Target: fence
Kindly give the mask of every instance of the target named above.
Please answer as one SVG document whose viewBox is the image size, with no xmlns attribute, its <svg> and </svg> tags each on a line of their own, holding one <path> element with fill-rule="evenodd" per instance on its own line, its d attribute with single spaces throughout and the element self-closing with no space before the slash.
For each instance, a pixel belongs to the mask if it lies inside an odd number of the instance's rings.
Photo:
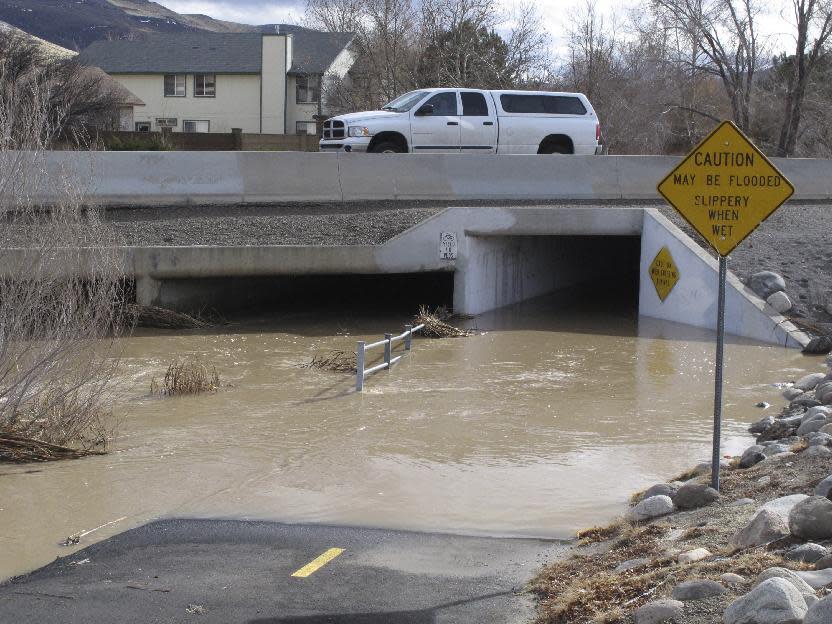
<svg viewBox="0 0 832 624">
<path fill-rule="evenodd" d="M 392 355 L 394 344 L 399 341 L 404 341 L 405 351 L 410 351 L 412 346 L 412 338 L 413 334 L 423 329 L 426 325 L 422 324 L 415 327 L 406 324 L 404 333 L 397 336 L 386 334 L 384 339 L 368 345 L 363 341 L 357 342 L 357 358 L 356 391 L 363 391 L 365 377 L 382 370 L 391 368 L 393 364 L 401 360 L 404 354 L 394 357 Z M 380 347 L 384 347 L 384 359 L 382 363 L 369 368 L 365 367 L 367 351 Z"/>
<path fill-rule="evenodd" d="M 230 133 L 141 132 L 118 131 L 116 132 L 99 132 L 95 135 L 99 140 L 99 144 L 110 151 L 287 151 L 319 152 L 318 135 L 287 135 L 244 133 L 235 131 Z"/>
</svg>

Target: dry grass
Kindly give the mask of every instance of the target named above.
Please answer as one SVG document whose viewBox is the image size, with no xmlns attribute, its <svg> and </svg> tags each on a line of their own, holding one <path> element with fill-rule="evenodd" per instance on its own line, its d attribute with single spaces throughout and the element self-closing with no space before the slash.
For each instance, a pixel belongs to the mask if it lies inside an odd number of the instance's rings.
<svg viewBox="0 0 832 624">
<path fill-rule="evenodd" d="M 443 320 L 444 315 L 447 319 L 447 314 L 443 315 L 440 309 L 432 311 L 426 306 L 420 306 L 418 315 L 414 318 L 414 325 L 419 325 L 424 324 L 424 328 L 421 333 L 424 337 L 435 338 L 464 337 L 472 336 L 473 332 L 461 329 L 450 324 Z"/>
<path fill-rule="evenodd" d="M 585 545 L 605 541 L 617 536 L 628 526 L 623 519 L 605 527 L 592 527 L 578 532 L 577 537 L 581 545 Z"/>
<path fill-rule="evenodd" d="M 355 352 L 348 352 L 341 350 L 336 350 L 324 355 L 318 354 L 314 355 L 311 361 L 301 366 L 304 368 L 312 368 L 341 373 L 355 373 L 357 369 L 357 357 Z"/>
<path fill-rule="evenodd" d="M 199 329 L 211 327 L 211 324 L 201 319 L 189 315 L 158 307 L 130 304 L 125 307 L 129 318 L 136 326 L 161 329 Z"/>
<path fill-rule="evenodd" d="M 199 361 L 187 361 L 183 362 L 175 361 L 168 367 L 161 386 L 153 379 L 151 383 L 151 393 L 172 396 L 216 392 L 220 385 L 220 379 L 215 367 L 210 367 Z"/>
</svg>

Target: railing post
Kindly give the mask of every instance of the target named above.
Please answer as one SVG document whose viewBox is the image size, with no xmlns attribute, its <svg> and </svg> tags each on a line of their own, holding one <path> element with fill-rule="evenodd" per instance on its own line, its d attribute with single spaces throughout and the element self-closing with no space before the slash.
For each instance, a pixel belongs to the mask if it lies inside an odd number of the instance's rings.
<svg viewBox="0 0 832 624">
<path fill-rule="evenodd" d="M 356 385 L 356 390 L 359 392 L 363 391 L 365 362 L 365 341 L 358 341 L 356 354 L 357 358 Z"/>
<path fill-rule="evenodd" d="M 405 350 L 410 352 L 412 341 L 412 327 L 414 326 L 407 324 L 409 325 L 405 325 L 406 336 L 405 337 Z"/>
<path fill-rule="evenodd" d="M 384 353 L 384 360 L 387 365 L 386 369 L 387 368 L 389 371 L 392 354 L 392 334 L 386 333 L 384 337 L 385 337 Z"/>
</svg>

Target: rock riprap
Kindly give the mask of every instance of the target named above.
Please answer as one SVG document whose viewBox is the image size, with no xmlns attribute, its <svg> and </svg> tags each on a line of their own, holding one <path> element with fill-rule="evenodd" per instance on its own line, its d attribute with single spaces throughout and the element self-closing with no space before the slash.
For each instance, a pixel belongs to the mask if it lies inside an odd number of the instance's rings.
<svg viewBox="0 0 832 624">
<path fill-rule="evenodd" d="M 707 579 L 695 579 L 683 582 L 674 588 L 671 595 L 673 599 L 681 601 L 700 600 L 725 593 L 725 588 L 719 583 L 715 581 Z"/>
<path fill-rule="evenodd" d="M 674 622 L 681 618 L 683 614 L 684 604 L 676 600 L 665 599 L 663 600 L 657 600 L 647 603 L 636 610 L 634 616 L 635 624 L 665 624 L 670 622 Z"/>
<path fill-rule="evenodd" d="M 828 624 L 832 623 L 832 595 L 829 595 L 816 603 L 810 607 L 802 624 Z"/>
<path fill-rule="evenodd" d="M 776 273 L 771 271 L 761 271 L 752 275 L 749 281 L 749 286 L 753 292 L 763 299 L 767 299 L 768 297 L 776 292 L 785 291 L 786 287 L 785 281 L 783 277 Z"/>
<path fill-rule="evenodd" d="M 688 483 L 680 488 L 671 498 L 676 507 L 683 510 L 687 510 L 699 508 L 710 504 L 719 500 L 720 496 L 716 490 L 704 484 L 692 483 Z"/>
<path fill-rule="evenodd" d="M 631 520 L 637 521 L 643 521 L 669 514 L 674 510 L 673 500 L 668 496 L 664 495 L 648 497 L 639 503 L 629 511 L 629 516 Z"/>
<path fill-rule="evenodd" d="M 823 540 L 832 538 L 832 501 L 824 497 L 814 496 L 801 501 L 793 507 L 789 515 L 789 527 L 792 534 L 797 537 L 809 540 Z M 820 449 L 824 447 L 812 447 L 803 454 L 815 449 Z"/>
<path fill-rule="evenodd" d="M 793 585 L 783 578 L 770 578 L 760 584 L 747 594 L 739 598 L 728 607 L 724 614 L 724 624 L 801 624 L 808 610 L 805 600 L 801 594 Z"/>
</svg>

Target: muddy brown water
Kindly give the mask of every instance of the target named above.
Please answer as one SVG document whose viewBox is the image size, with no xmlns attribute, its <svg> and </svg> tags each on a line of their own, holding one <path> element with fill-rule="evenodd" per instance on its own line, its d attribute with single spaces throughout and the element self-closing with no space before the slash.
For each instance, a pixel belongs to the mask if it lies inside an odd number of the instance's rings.
<svg viewBox="0 0 832 624">
<path fill-rule="evenodd" d="M 405 316 L 346 317 L 331 310 L 315 314 L 279 313 L 224 328 L 220 333 L 140 333 L 124 342 L 124 377 L 120 382 L 117 437 L 111 455 L 46 465 L 0 466 L 0 579 L 23 573 L 108 536 L 158 517 L 228 517 L 354 525 L 488 535 L 566 537 L 580 527 L 601 523 L 622 512 L 632 490 L 669 478 L 709 456 L 712 409 L 713 334 L 611 311 L 615 306 L 570 307 L 551 297 L 479 317 L 474 323 L 483 332 L 469 339 L 417 340 L 411 354 L 392 371 L 371 376 L 362 395 L 354 393 L 351 376 L 300 368 L 314 353 L 354 346 L 355 341 L 400 328 Z M 733 340 L 727 347 L 724 451 L 729 455 L 750 442 L 744 427 L 763 412 L 754 404 L 762 400 L 780 406 L 779 390 L 771 385 L 818 369 L 819 362 L 792 350 Z M 217 366 L 225 386 L 215 395 L 162 399 L 147 394 L 152 377 L 161 377 L 173 354 L 198 356 Z M 102 527 L 70 547 L 58 546 L 65 537 Z"/>
</svg>

